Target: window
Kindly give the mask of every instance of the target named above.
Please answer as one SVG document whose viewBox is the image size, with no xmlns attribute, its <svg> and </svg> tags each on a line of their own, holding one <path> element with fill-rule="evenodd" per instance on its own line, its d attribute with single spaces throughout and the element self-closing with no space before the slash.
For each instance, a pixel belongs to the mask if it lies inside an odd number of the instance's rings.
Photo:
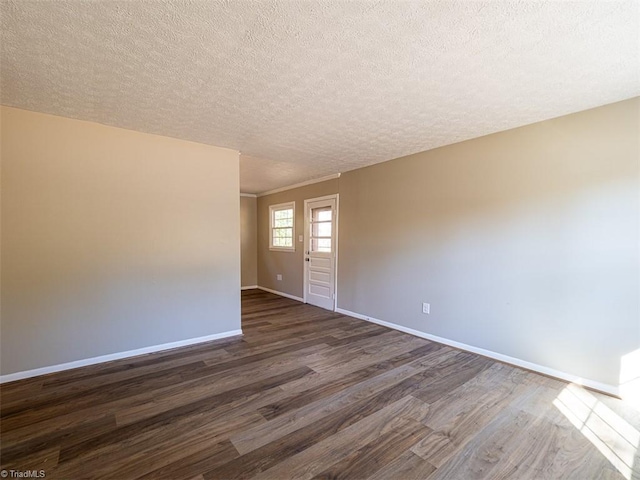
<svg viewBox="0 0 640 480">
<path fill-rule="evenodd" d="M 295 251 L 294 239 L 295 205 L 295 201 L 283 204 L 273 205 L 269 207 L 270 211 L 270 250 Z"/>
</svg>

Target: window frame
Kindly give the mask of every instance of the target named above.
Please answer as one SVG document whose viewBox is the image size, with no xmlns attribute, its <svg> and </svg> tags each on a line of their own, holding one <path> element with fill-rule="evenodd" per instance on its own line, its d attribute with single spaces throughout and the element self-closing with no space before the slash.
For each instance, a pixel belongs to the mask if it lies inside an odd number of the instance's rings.
<svg viewBox="0 0 640 480">
<path fill-rule="evenodd" d="M 295 226 L 296 222 L 295 205 L 295 201 L 271 205 L 269 207 L 269 250 L 274 251 L 291 252 L 295 252 Z M 274 227 L 275 212 L 283 210 L 292 210 L 293 217 L 292 218 L 292 244 L 290 247 L 274 246 L 273 242 L 274 238 L 274 230 L 277 228 L 290 228 L 288 227 Z"/>
</svg>

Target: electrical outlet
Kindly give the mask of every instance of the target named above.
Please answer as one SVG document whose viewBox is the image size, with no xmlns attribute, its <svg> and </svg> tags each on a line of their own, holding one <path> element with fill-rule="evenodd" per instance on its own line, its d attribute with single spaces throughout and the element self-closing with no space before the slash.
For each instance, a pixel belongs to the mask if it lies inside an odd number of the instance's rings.
<svg viewBox="0 0 640 480">
<path fill-rule="evenodd" d="M 277 281 L 282 281 L 282 274 L 277 274 Z"/>
<path fill-rule="evenodd" d="M 425 314 L 430 314 L 430 304 L 428 303 L 422 303 L 422 313 Z"/>
</svg>

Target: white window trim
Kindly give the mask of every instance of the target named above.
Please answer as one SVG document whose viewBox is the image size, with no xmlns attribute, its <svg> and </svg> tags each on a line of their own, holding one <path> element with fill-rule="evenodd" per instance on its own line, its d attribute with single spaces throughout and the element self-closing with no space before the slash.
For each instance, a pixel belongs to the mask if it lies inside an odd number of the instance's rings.
<svg viewBox="0 0 640 480">
<path fill-rule="evenodd" d="M 289 202 L 272 205 L 269 206 L 269 250 L 274 251 L 291 252 L 295 252 L 296 237 L 295 236 L 296 230 L 295 226 L 296 222 L 295 205 L 295 201 L 291 201 L 293 202 Z M 282 247 L 273 245 L 274 211 L 286 209 L 290 208 L 293 210 L 292 240 L 292 247 Z"/>
</svg>

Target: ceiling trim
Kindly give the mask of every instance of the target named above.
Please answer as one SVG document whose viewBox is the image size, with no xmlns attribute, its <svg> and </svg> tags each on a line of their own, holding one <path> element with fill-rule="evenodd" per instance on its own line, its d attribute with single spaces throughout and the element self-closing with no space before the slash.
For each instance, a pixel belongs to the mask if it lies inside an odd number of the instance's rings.
<svg viewBox="0 0 640 480">
<path fill-rule="evenodd" d="M 342 175 L 338 173 L 310 180 L 271 190 L 257 194 L 257 197 L 261 197 L 293 189 L 308 185 L 322 182 L 338 178 Z"/>
<path fill-rule="evenodd" d="M 247 197 L 256 198 L 257 196 L 256 194 L 244 193 L 240 193 L 240 197 Z"/>
</svg>

